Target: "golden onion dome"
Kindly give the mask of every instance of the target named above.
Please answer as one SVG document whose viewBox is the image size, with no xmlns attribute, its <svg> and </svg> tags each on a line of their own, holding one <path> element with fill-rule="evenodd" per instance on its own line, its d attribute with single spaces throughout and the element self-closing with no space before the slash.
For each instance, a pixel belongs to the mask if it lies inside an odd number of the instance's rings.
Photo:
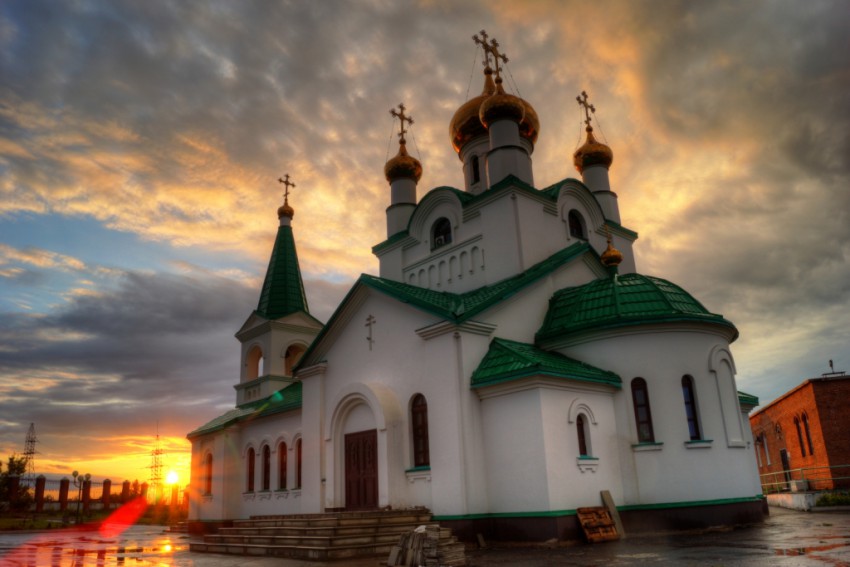
<svg viewBox="0 0 850 567">
<path fill-rule="evenodd" d="M 385 164 L 384 170 L 387 181 L 391 183 L 395 180 L 405 178 L 409 178 L 418 183 L 422 174 L 422 167 L 420 162 L 407 153 L 405 140 L 401 139 L 398 153 Z"/>
<path fill-rule="evenodd" d="M 487 131 L 480 119 L 480 111 L 483 104 L 490 96 L 496 93 L 496 85 L 492 77 L 494 71 L 487 66 L 484 70 L 485 80 L 482 94 L 467 101 L 459 107 L 453 116 L 449 128 L 450 138 L 453 147 L 458 154 L 467 143 L 473 139 L 487 135 Z M 538 116 L 531 104 L 524 100 L 519 98 L 524 108 L 524 117 L 520 125 L 520 135 L 534 145 L 537 140 L 540 126 Z"/>
<path fill-rule="evenodd" d="M 289 218 L 289 219 L 293 219 L 294 215 L 294 209 L 289 205 L 287 200 L 283 205 L 278 208 L 277 213 L 279 218 L 285 216 Z"/>
<path fill-rule="evenodd" d="M 623 261 L 623 254 L 613 246 L 609 236 L 607 248 L 600 257 L 602 263 L 607 267 L 616 267 Z"/>
<path fill-rule="evenodd" d="M 578 172 L 582 173 L 584 168 L 597 165 L 603 165 L 606 169 L 611 167 L 613 159 L 613 153 L 610 147 L 596 140 L 594 136 L 592 126 L 586 126 L 587 138 L 584 144 L 573 153 L 574 164 Z"/>
<path fill-rule="evenodd" d="M 484 127 L 487 128 L 496 121 L 505 119 L 513 121 L 518 124 L 521 123 L 525 115 L 525 105 L 520 98 L 505 92 L 501 84 L 500 79 L 497 79 L 497 91 L 483 102 L 479 110 L 479 118 Z"/>
</svg>

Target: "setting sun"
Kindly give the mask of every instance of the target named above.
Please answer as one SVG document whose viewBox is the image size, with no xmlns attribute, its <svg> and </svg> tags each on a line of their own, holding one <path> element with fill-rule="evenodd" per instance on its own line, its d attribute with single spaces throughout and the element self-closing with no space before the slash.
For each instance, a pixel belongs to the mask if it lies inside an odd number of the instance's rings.
<svg viewBox="0 0 850 567">
<path fill-rule="evenodd" d="M 169 471 L 166 477 L 166 483 L 170 485 L 173 485 L 177 483 L 179 479 L 177 472 L 173 471 Z"/>
</svg>

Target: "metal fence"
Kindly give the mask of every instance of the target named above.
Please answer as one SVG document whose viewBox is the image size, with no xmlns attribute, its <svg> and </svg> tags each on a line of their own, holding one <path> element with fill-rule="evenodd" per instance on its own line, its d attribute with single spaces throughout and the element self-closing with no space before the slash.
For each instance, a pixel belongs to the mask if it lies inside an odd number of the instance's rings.
<svg viewBox="0 0 850 567">
<path fill-rule="evenodd" d="M 843 489 L 850 489 L 850 465 L 809 467 L 772 472 L 760 475 L 763 494 L 769 494 L 783 492 L 817 491 Z"/>
</svg>

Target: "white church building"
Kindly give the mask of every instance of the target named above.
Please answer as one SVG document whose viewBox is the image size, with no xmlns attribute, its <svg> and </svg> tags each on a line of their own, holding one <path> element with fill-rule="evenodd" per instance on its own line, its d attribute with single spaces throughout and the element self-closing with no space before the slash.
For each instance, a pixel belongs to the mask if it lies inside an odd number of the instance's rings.
<svg viewBox="0 0 850 567">
<path fill-rule="evenodd" d="M 394 112 L 401 125 L 399 152 L 384 167 L 389 186 L 386 239 L 371 249 L 380 261 L 380 276 L 362 274 L 325 325 L 309 314 L 296 252 L 292 209 L 287 198 L 278 211 L 280 226 L 257 307 L 235 336 L 242 345 L 235 408 L 190 432 L 193 478 L 189 519 L 194 530 L 208 529 L 250 516 L 319 513 L 327 511 L 425 507 L 462 537 L 477 533 L 504 539 L 574 538 L 578 532 L 575 508 L 601 505 L 600 491 L 609 491 L 628 530 L 727 524 L 762 520 L 765 513 L 747 414 L 759 401 L 737 391 L 731 344 L 738 336 L 737 328 L 671 281 L 638 273 L 632 249 L 638 234 L 620 223 L 617 196 L 608 183 L 614 153 L 594 137 L 587 96 L 578 97 L 586 112 L 586 141 L 573 155 L 581 180 L 567 178 L 543 189 L 534 185 L 532 155 L 541 125 L 530 103 L 503 90 L 498 45 L 485 40 L 484 92 L 461 105 L 450 122 L 451 141 L 462 165 L 464 188 L 436 187 L 416 201 L 422 165 L 406 152 L 406 109 Z"/>
</svg>

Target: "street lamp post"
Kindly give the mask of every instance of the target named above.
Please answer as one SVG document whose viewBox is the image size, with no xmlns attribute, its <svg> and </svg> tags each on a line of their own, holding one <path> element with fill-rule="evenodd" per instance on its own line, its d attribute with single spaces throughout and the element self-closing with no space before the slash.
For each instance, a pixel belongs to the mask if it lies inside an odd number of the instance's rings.
<svg viewBox="0 0 850 567">
<path fill-rule="evenodd" d="M 80 516 L 81 494 L 83 486 L 86 482 L 90 480 L 91 476 L 88 472 L 84 476 L 75 470 L 72 473 L 74 485 L 78 488 L 78 496 L 76 516 L 76 524 L 80 524 Z"/>
</svg>

